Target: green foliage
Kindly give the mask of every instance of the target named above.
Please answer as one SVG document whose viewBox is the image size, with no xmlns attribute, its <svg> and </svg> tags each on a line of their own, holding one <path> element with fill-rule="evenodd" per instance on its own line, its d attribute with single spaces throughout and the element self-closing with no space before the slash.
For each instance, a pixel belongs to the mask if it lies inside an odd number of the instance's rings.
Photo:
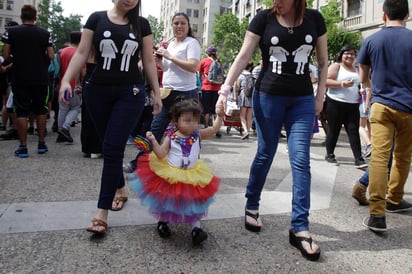
<svg viewBox="0 0 412 274">
<path fill-rule="evenodd" d="M 328 47 L 329 62 L 334 62 L 335 59 L 341 48 L 346 45 L 352 45 L 356 48 L 360 48 L 362 38 L 360 32 L 351 32 L 346 29 L 342 24 L 343 19 L 341 15 L 342 2 L 339 0 L 329 0 L 325 6 L 320 7 L 320 10 L 324 18 L 327 27 Z"/>
<path fill-rule="evenodd" d="M 358 49 L 360 48 L 361 44 L 361 36 L 360 32 L 349 32 L 344 28 L 336 25 L 328 26 L 328 56 L 330 63 L 334 62 L 341 48 L 346 45 L 351 45 Z"/>
<path fill-rule="evenodd" d="M 81 15 L 72 15 L 72 14 L 68 17 L 63 17 L 63 9 L 60 1 L 48 0 L 43 0 L 39 3 L 38 10 L 38 17 L 37 24 L 42 27 L 49 30 L 51 33 L 52 40 L 55 46 L 56 50 L 62 48 L 65 42 L 69 42 L 69 35 L 71 31 L 80 31 L 82 26 L 81 25 Z"/>
<path fill-rule="evenodd" d="M 151 15 L 148 15 L 146 19 L 148 20 L 152 31 L 153 37 L 153 44 L 156 44 L 162 41 L 164 29 L 164 24 L 163 22 L 159 22 L 158 18 L 155 17 Z"/>
<path fill-rule="evenodd" d="M 233 13 L 225 13 L 221 15 L 216 15 L 215 23 L 212 31 L 213 33 L 213 39 L 212 43 L 218 48 L 218 57 L 224 65 L 224 67 L 228 67 L 238 53 L 243 42 L 246 31 L 248 24 L 248 19 L 244 18 L 241 22 Z"/>
<path fill-rule="evenodd" d="M 307 7 L 309 8 L 313 8 L 313 4 L 314 0 L 307 0 Z"/>
<path fill-rule="evenodd" d="M 342 4 L 340 0 L 329 0 L 326 5 L 320 7 L 320 11 L 322 14 L 325 20 L 326 25 L 329 26 L 333 24 L 337 24 L 343 20 L 341 16 L 341 10 Z"/>
<path fill-rule="evenodd" d="M 271 7 L 273 4 L 273 0 L 264 0 L 263 2 L 266 7 L 267 8 Z"/>
</svg>

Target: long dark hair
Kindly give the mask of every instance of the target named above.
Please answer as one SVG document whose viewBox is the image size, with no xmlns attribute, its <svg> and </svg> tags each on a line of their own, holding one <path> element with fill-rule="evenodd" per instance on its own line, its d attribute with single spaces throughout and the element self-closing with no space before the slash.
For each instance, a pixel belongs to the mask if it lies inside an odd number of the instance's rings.
<svg viewBox="0 0 412 274">
<path fill-rule="evenodd" d="M 187 16 L 188 15 L 182 12 L 179 12 L 175 14 L 172 18 L 172 23 L 173 21 L 177 16 L 181 16 L 185 17 L 186 21 L 187 19 L 188 25 L 188 31 L 187 36 L 194 38 L 194 37 L 191 26 L 189 17 Z"/>
<path fill-rule="evenodd" d="M 140 21 L 139 17 L 141 16 L 141 1 L 138 1 L 137 5 L 132 9 L 129 11 L 128 11 L 126 15 L 129 21 L 129 24 L 131 28 L 132 33 L 136 36 L 137 41 L 139 41 L 141 40 Z"/>
<path fill-rule="evenodd" d="M 305 11 L 307 4 L 306 5 L 306 0 L 294 0 L 294 11 L 295 9 L 294 17 L 294 21 L 293 19 L 294 24 L 298 24 L 303 17 L 304 17 Z M 277 10 L 276 3 L 273 3 L 272 7 L 270 9 L 270 13 L 273 14 L 277 14 Z"/>
</svg>

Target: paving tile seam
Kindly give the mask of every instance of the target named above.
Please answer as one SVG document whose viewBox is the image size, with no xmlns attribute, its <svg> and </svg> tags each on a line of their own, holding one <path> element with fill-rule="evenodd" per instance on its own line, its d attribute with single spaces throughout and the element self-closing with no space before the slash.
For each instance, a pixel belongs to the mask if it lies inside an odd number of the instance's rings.
<svg viewBox="0 0 412 274">
<path fill-rule="evenodd" d="M 44 202 L 0 204 L 0 234 L 11 233 L 20 233 L 74 229 L 83 229 L 95 212 L 96 206 L 96 201 L 67 201 L 65 202 Z M 321 209 L 329 207 L 337 171 L 337 167 L 321 161 L 311 161 L 313 181 L 311 197 L 312 203 L 311 210 Z M 266 191 L 262 193 L 260 211 L 262 215 L 269 214 L 278 214 L 291 212 L 292 184 L 292 176 L 290 172 L 277 187 L 274 191 Z M 245 200 L 244 193 L 233 193 L 231 194 L 216 194 L 216 200 L 209 209 L 209 215 L 203 220 L 211 220 L 229 218 L 236 218 L 244 215 L 244 208 Z M 138 199 L 129 199 L 124 209 L 119 212 L 111 212 L 109 215 L 109 226 L 140 225 L 152 224 L 156 221 L 148 214 L 146 209 L 141 207 Z M 319 155 L 311 154 L 311 158 L 317 160 L 323 158 Z M 286 145 L 282 144 L 279 149 L 285 154 Z M 323 168 L 328 168 L 328 173 L 322 172 Z M 28 222 L 31 226 L 26 226 Z"/>
</svg>

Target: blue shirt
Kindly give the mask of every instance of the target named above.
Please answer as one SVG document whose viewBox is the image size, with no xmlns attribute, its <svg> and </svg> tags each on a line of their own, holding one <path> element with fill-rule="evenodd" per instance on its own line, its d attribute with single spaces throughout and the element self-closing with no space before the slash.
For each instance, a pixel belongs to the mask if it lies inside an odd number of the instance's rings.
<svg viewBox="0 0 412 274">
<path fill-rule="evenodd" d="M 371 103 L 380 103 L 396 110 L 408 113 L 412 113 L 412 31 L 404 27 L 385 27 L 376 33 L 366 38 L 358 54 L 358 63 L 371 66 L 372 96 Z"/>
</svg>

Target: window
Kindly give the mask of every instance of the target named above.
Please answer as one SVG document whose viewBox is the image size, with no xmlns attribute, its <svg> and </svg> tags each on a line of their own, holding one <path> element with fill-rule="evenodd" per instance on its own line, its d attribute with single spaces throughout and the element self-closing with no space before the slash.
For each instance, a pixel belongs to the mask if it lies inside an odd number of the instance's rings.
<svg viewBox="0 0 412 274">
<path fill-rule="evenodd" d="M 7 0 L 7 10 L 13 10 L 14 6 L 14 1 L 12 0 Z"/>
<path fill-rule="evenodd" d="M 192 9 L 187 9 L 186 12 L 187 16 L 190 17 L 192 16 Z"/>
<path fill-rule="evenodd" d="M 348 5 L 347 16 L 350 17 L 356 16 L 362 14 L 362 0 L 348 0 Z"/>
<path fill-rule="evenodd" d="M 194 11 L 193 9 L 193 16 L 194 18 L 198 18 L 199 16 L 199 10 L 195 9 Z"/>
<path fill-rule="evenodd" d="M 198 31 L 198 24 L 192 24 L 192 31 L 195 33 L 199 32 Z"/>
<path fill-rule="evenodd" d="M 0 2 L 0 9 L 4 9 L 4 7 L 3 2 Z"/>
</svg>

